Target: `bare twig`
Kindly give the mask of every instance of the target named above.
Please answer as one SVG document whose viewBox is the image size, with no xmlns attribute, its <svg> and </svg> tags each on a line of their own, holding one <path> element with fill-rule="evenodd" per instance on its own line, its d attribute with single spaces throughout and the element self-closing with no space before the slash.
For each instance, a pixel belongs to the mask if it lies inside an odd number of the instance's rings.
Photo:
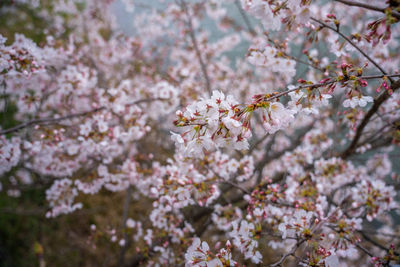
<svg viewBox="0 0 400 267">
<path fill-rule="evenodd" d="M 35 125 L 39 125 L 48 124 L 59 122 L 65 120 L 83 116 L 85 116 L 91 113 L 94 113 L 101 110 L 105 109 L 105 107 L 101 107 L 95 109 L 83 112 L 72 114 L 57 118 L 50 117 L 32 120 L 4 130 L 0 131 L 0 135 L 7 134 L 25 128 Z"/>
<path fill-rule="evenodd" d="M 310 67 L 323 73 L 327 72 L 326 71 L 326 70 L 315 65 L 308 62 L 302 60 L 296 57 L 288 55 L 285 55 L 292 60 L 293 60 L 299 63 Z"/>
<path fill-rule="evenodd" d="M 288 54 L 280 48 L 270 36 L 271 35 L 267 32 L 265 32 L 264 35 L 267 39 L 270 44 L 278 50 L 283 53 L 283 57 L 284 56 L 299 63 L 310 67 L 323 73 L 327 72 L 326 71 L 325 69 L 321 68 L 314 64 L 304 61 L 300 59 L 301 53 L 304 49 L 305 43 L 303 43 L 303 47 L 300 49 L 300 53 L 297 57 Z"/>
<path fill-rule="evenodd" d="M 390 250 L 390 249 L 381 244 L 370 237 L 363 231 L 362 230 L 358 230 L 360 231 L 356 231 L 361 234 L 364 239 L 373 245 L 387 252 Z M 393 252 L 397 255 L 400 255 L 396 252 Z"/>
<path fill-rule="evenodd" d="M 130 186 L 129 186 L 126 192 L 125 200 L 123 209 L 122 220 L 121 231 L 124 233 L 123 236 L 125 242 L 121 249 L 117 266 L 121 266 L 122 267 L 124 264 L 126 251 L 129 245 L 128 242 L 128 236 L 126 232 L 126 222 L 128 217 L 128 213 L 130 204 L 132 191 L 132 187 Z"/>
<path fill-rule="evenodd" d="M 46 125 L 55 123 L 66 120 L 84 116 L 106 109 L 106 108 L 107 107 L 104 106 L 97 108 L 88 111 L 71 114 L 57 118 L 51 117 L 36 119 L 26 122 L 10 128 L 3 130 L 0 131 L 0 135 L 2 135 L 17 131 L 22 129 L 36 125 Z M 128 106 L 143 103 L 160 100 L 161 101 L 166 99 L 158 98 L 150 98 L 148 99 L 141 99 L 128 104 Z"/>
<path fill-rule="evenodd" d="M 221 181 L 220 179 L 220 182 L 228 184 L 238 189 L 247 194 L 251 194 L 251 192 L 245 188 L 237 184 L 232 182 L 232 181 L 222 179 Z"/>
<path fill-rule="evenodd" d="M 287 152 L 293 150 L 300 145 L 304 136 L 313 126 L 313 124 L 308 126 L 303 129 L 300 130 L 300 133 L 288 148 L 278 151 L 271 155 L 269 151 L 273 144 L 275 139 L 276 134 L 268 145 L 267 143 L 267 145 L 263 156 L 260 160 L 256 165 L 255 167 L 255 171 L 258 172 L 257 181 L 256 179 L 256 184 L 258 184 L 261 182 L 262 178 L 263 171 L 265 166 L 273 160 L 279 158 Z"/>
<path fill-rule="evenodd" d="M 251 192 L 245 188 L 229 180 L 226 180 L 223 178 L 211 168 L 207 167 L 206 168 L 210 171 L 219 179 L 218 182 L 223 183 L 229 184 L 230 185 L 238 189 L 247 194 L 250 194 Z"/>
<path fill-rule="evenodd" d="M 374 257 L 374 255 L 360 244 L 357 243 L 354 245 L 366 254 L 371 257 Z"/>
<path fill-rule="evenodd" d="M 284 254 L 279 261 L 275 263 L 270 265 L 271 267 L 280 266 L 281 266 L 284 261 L 285 261 L 287 257 L 296 255 L 295 254 L 295 253 L 300 246 L 305 240 L 306 239 L 302 239 L 297 242 L 288 253 Z"/>
<path fill-rule="evenodd" d="M 356 133 L 352 141 L 349 146 L 346 150 L 342 152 L 341 156 L 342 158 L 346 158 L 352 154 L 355 150 L 358 142 L 361 137 L 362 134 L 364 129 L 369 122 L 372 116 L 377 112 L 379 108 L 390 96 L 390 94 L 386 91 L 379 96 L 379 97 L 374 100 L 374 103 L 372 107 L 367 113 L 357 128 Z M 397 80 L 396 82 L 391 85 L 391 90 L 396 91 L 400 86 L 400 80 Z"/>
<path fill-rule="evenodd" d="M 387 73 L 380 65 L 361 49 L 351 40 L 341 32 L 340 32 L 338 28 L 335 28 L 319 20 L 312 17 L 310 19 L 318 23 L 324 27 L 329 29 L 337 33 L 351 45 L 357 50 L 366 58 L 376 67 L 384 74 L 387 75 Z M 393 81 L 389 76 L 390 81 L 393 82 Z"/>
<path fill-rule="evenodd" d="M 196 55 L 199 61 L 200 65 L 206 84 L 206 88 L 209 94 L 211 95 L 212 90 L 210 80 L 205 62 L 204 62 L 199 48 L 192 21 L 186 2 L 183 0 L 180 1 L 182 8 L 186 15 L 187 19 L 187 24 L 190 38 L 192 42 L 193 47 L 196 53 Z"/>
<path fill-rule="evenodd" d="M 267 133 L 268 134 L 266 134 L 261 138 L 260 138 L 251 145 L 248 153 L 251 154 L 253 151 L 255 149 L 271 135 Z"/>
<path fill-rule="evenodd" d="M 246 13 L 243 9 L 239 1 L 240 0 L 235 0 L 235 4 L 241 15 L 247 27 L 249 33 L 253 35 L 255 35 L 257 34 L 255 30 L 254 30 L 248 17 Z"/>
<path fill-rule="evenodd" d="M 383 8 L 367 4 L 353 1 L 345 0 L 334 0 L 334 1 L 342 3 L 346 5 L 360 7 L 370 10 L 380 12 L 385 14 L 386 8 Z M 391 12 L 392 16 L 398 19 L 400 19 L 400 13 L 399 13 L 396 11 L 392 10 Z"/>
</svg>

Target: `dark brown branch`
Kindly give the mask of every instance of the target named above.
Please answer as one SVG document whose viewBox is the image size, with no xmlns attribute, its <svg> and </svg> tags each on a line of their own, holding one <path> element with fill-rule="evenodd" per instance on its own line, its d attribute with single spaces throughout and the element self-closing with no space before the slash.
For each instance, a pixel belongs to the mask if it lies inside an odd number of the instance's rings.
<svg viewBox="0 0 400 267">
<path fill-rule="evenodd" d="M 299 86 L 273 95 L 273 96 L 268 97 L 263 95 L 258 99 L 256 100 L 260 101 L 261 100 L 266 102 L 271 101 L 278 98 L 286 95 L 292 92 L 302 89 L 309 88 L 309 89 L 313 89 L 328 85 L 339 82 L 334 78 L 330 78 L 328 81 L 321 83 L 308 84 Z M 387 77 L 400 77 L 400 74 L 393 74 L 389 75 L 376 75 L 362 76 L 356 78 L 367 80 L 380 78 Z M 203 126 L 208 125 L 204 122 L 198 123 L 194 123 L 189 122 L 185 123 L 179 124 L 177 126 L 181 127 L 188 126 Z M 244 112 L 244 109 L 241 111 Z"/>
<path fill-rule="evenodd" d="M 248 152 L 250 154 L 252 153 L 254 149 L 255 149 L 271 135 L 267 133 L 268 134 L 266 134 L 261 138 L 254 142 L 254 144 L 252 144 Z M 271 139 L 270 143 L 272 141 Z"/>
<path fill-rule="evenodd" d="M 362 230 L 361 232 L 365 234 L 371 234 L 377 236 L 384 236 L 393 238 L 400 239 L 400 235 L 387 233 L 375 231 Z"/>
<path fill-rule="evenodd" d="M 223 178 L 211 168 L 206 167 L 208 168 L 207 169 L 213 173 L 218 179 L 218 181 L 216 182 L 223 183 L 224 183 L 232 186 L 238 189 L 247 194 L 248 194 L 252 193 L 245 188 L 229 180 L 226 180 Z"/>
<path fill-rule="evenodd" d="M 240 190 L 244 193 L 249 194 L 250 194 L 252 193 L 245 188 L 239 185 L 228 180 L 220 180 L 221 184 L 222 183 L 228 184 Z"/>
<path fill-rule="evenodd" d="M 274 153 L 274 154 L 270 155 L 269 152 L 270 148 L 269 144 L 272 146 L 273 141 L 274 139 L 269 143 L 266 148 L 267 148 L 262 158 L 257 164 L 255 167 L 255 171 L 258 171 L 257 184 L 261 183 L 263 169 L 268 163 L 275 159 L 279 158 L 286 153 L 286 152 L 291 151 L 298 147 L 302 142 L 303 138 L 306 134 L 312 128 L 314 124 L 310 124 L 312 125 L 307 126 L 300 130 L 300 132 L 296 138 L 289 147 L 280 151 Z"/>
<path fill-rule="evenodd" d="M 356 1 L 342 0 L 334 0 L 334 1 L 342 3 L 346 5 L 351 6 L 361 7 L 366 9 L 383 13 L 385 13 L 386 9 L 371 5 L 363 3 L 355 2 Z M 392 16 L 398 19 L 400 19 L 400 13 L 397 12 L 392 10 Z"/>
<path fill-rule="evenodd" d="M 275 263 L 270 265 L 271 267 L 280 266 L 281 266 L 283 262 L 284 262 L 286 258 L 290 256 L 294 256 L 296 251 L 305 240 L 306 239 L 301 239 L 303 240 L 298 241 L 292 248 L 289 252 L 283 255 L 279 261 Z"/>
<path fill-rule="evenodd" d="M 57 118 L 49 117 L 37 119 L 32 120 L 18 125 L 7 129 L 3 130 L 0 131 L 0 135 L 2 135 L 17 131 L 22 129 L 36 125 L 45 125 L 55 123 L 66 120 L 84 116 L 106 109 L 106 108 L 107 107 L 104 106 L 97 108 L 87 111 L 68 115 Z M 141 99 L 128 104 L 128 106 L 143 103 L 160 100 L 161 101 L 166 99 L 158 98 L 150 98 L 148 99 Z"/>
<path fill-rule="evenodd" d="M 375 99 L 372 107 L 367 113 L 357 128 L 356 133 L 352 141 L 349 146 L 346 150 L 342 152 L 341 156 L 342 158 L 346 158 L 350 156 L 355 150 L 357 146 L 357 144 L 359 140 L 360 139 L 364 129 L 369 122 L 372 116 L 377 112 L 379 108 L 390 96 L 390 95 L 386 90 L 385 92 L 381 94 L 378 98 Z M 397 80 L 396 82 L 391 85 L 391 90 L 396 91 L 400 86 L 400 80 Z"/>
<path fill-rule="evenodd" d="M 25 128 L 35 125 L 40 125 L 59 122 L 65 120 L 74 118 L 88 115 L 88 114 L 96 112 L 105 109 L 105 107 L 101 107 L 92 110 L 78 113 L 72 114 L 57 118 L 54 118 L 50 117 L 32 120 L 4 130 L 0 131 L 0 135 L 7 134 Z"/>
<path fill-rule="evenodd" d="M 374 256 L 371 252 L 366 249 L 360 244 L 357 243 L 354 245 L 366 254 L 371 257 L 375 257 Z M 351 240 L 349 240 L 346 238 L 349 242 Z"/>
<path fill-rule="evenodd" d="M 300 89 L 309 88 L 313 89 L 327 85 L 337 82 L 336 80 L 330 80 L 323 83 L 316 83 L 307 85 L 303 85 L 293 88 L 289 90 L 284 91 L 271 97 L 264 99 L 264 101 L 270 101 L 272 100 L 288 94 L 291 92 L 296 91 Z M 389 78 L 392 77 L 400 77 L 400 74 L 393 74 L 389 75 L 385 74 L 383 75 L 377 75 L 363 76 L 357 78 L 368 80 L 371 79 L 383 78 L 385 76 Z"/>
<path fill-rule="evenodd" d="M 364 239 L 373 245 L 387 252 L 390 250 L 390 249 L 381 244 L 373 239 L 369 236 L 363 231 L 359 230 L 360 231 L 356 231 L 361 234 Z M 397 254 L 399 253 L 395 252 L 396 255 L 399 255 Z"/>
</svg>

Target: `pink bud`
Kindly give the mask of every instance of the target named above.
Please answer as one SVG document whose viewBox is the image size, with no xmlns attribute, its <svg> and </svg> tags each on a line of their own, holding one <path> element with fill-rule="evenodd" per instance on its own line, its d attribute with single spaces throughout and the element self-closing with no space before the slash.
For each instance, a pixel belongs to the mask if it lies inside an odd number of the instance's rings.
<svg viewBox="0 0 400 267">
<path fill-rule="evenodd" d="M 333 14 L 331 13 L 326 16 L 331 19 L 336 19 L 336 16 Z"/>
<path fill-rule="evenodd" d="M 366 87 L 368 84 L 366 80 L 359 79 L 358 81 L 362 87 Z"/>
<path fill-rule="evenodd" d="M 306 80 L 302 79 L 298 79 L 297 82 L 300 83 L 306 83 Z"/>
</svg>

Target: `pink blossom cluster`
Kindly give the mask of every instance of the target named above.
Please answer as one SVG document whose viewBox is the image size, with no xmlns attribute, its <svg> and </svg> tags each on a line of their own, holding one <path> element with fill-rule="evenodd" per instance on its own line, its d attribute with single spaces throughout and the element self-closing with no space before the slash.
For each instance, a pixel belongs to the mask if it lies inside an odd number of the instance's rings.
<svg viewBox="0 0 400 267">
<path fill-rule="evenodd" d="M 27 7 L 42 10 L 37 15 L 54 22 L 43 28 L 44 41 L 38 44 L 18 32 L 11 44 L 0 34 L 0 106 L 3 110 L 0 123 L 0 192 L 16 198 L 23 195 L 25 188 L 44 183 L 48 205 L 47 218 L 65 216 L 79 209 L 87 209 L 93 199 L 117 196 L 124 200 L 121 215 L 122 227 L 101 219 L 90 227 L 90 242 L 96 247 L 106 244 L 120 253 L 121 262 L 134 254 L 131 265 L 166 266 L 233 266 L 256 264 L 310 266 L 359 266 L 395 264 L 399 257 L 398 196 L 399 176 L 400 112 L 398 34 L 398 10 L 389 3 L 379 1 L 363 4 L 346 1 L 269 0 L 217 1 L 160 1 L 158 8 L 147 3 L 136 6 L 136 1 L 123 1 L 127 12 L 133 14 L 135 31 L 130 36 L 122 32 L 110 0 L 78 2 L 80 1 L 51 1 L 47 9 L 33 1 L 23 1 Z M 203 26 L 212 23 L 217 33 Z M 238 17 L 232 17 L 231 9 L 237 9 Z M 138 12 L 143 7 L 150 12 Z"/>
<path fill-rule="evenodd" d="M 205 99 L 194 103 L 186 107 L 185 112 L 177 111 L 178 119 L 174 122 L 178 126 L 183 126 L 190 125 L 192 129 L 181 134 L 172 133 L 172 138 L 177 146 L 186 156 L 203 157 L 203 149 L 210 150 L 214 148 L 225 147 L 232 147 L 239 150 L 247 149 L 249 145 L 247 140 L 251 135 L 250 129 L 237 118 L 237 111 L 238 103 L 232 95 L 225 96 L 222 92 L 214 91 L 210 99 Z"/>
</svg>

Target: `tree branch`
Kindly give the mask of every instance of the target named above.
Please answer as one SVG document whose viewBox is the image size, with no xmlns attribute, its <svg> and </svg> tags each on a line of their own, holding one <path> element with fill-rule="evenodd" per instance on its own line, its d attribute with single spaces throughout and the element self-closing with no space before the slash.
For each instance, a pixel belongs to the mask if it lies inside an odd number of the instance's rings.
<svg viewBox="0 0 400 267">
<path fill-rule="evenodd" d="M 57 118 L 49 117 L 37 119 L 32 120 L 18 125 L 7 129 L 3 130 L 0 131 L 0 135 L 2 135 L 17 131 L 22 129 L 36 125 L 42 125 L 56 123 L 65 120 L 84 116 L 106 109 L 106 108 L 107 107 L 104 106 L 97 108 L 88 111 L 72 114 Z M 161 101 L 166 99 L 160 98 L 151 98 L 147 99 L 141 99 L 133 102 L 127 105 L 129 106 L 142 103 L 160 100 Z"/>
<path fill-rule="evenodd" d="M 286 152 L 291 151 L 298 147 L 302 142 L 303 138 L 308 131 L 313 127 L 314 123 L 311 123 L 313 124 L 307 126 L 302 129 L 299 130 L 300 133 L 298 134 L 296 138 L 289 147 L 280 151 L 278 151 L 271 155 L 270 156 L 269 151 L 274 141 L 274 139 L 272 139 L 270 143 L 266 147 L 264 155 L 254 168 L 257 173 L 258 171 L 258 176 L 256 181 L 256 185 L 260 183 L 262 179 L 262 175 L 264 167 L 270 162 L 275 159 L 279 158 L 286 153 Z M 294 138 L 293 135 L 292 138 Z"/>
<path fill-rule="evenodd" d="M 105 107 L 102 107 L 83 112 L 72 114 L 57 118 L 54 118 L 50 117 L 32 120 L 4 130 L 0 131 L 0 135 L 7 134 L 25 128 L 35 125 L 41 125 L 45 124 L 54 123 L 65 120 L 83 116 L 105 109 Z"/>
<path fill-rule="evenodd" d="M 331 84 L 337 82 L 336 80 L 328 80 L 328 81 L 321 83 L 316 83 L 307 85 L 303 85 L 287 90 L 268 98 L 264 99 L 264 101 L 270 101 L 272 100 L 288 94 L 291 92 L 296 91 L 300 89 L 308 88 L 312 88 L 312 89 Z M 383 78 L 385 76 L 389 78 L 392 77 L 400 77 L 400 74 L 393 74 L 389 75 L 385 74 L 383 75 L 379 75 L 361 76 L 357 78 L 368 80 L 371 79 Z"/>
<path fill-rule="evenodd" d="M 181 6 L 186 15 L 189 34 L 194 50 L 195 48 L 196 55 L 199 61 L 200 65 L 206 84 L 206 88 L 211 97 L 212 92 L 210 80 L 205 62 L 204 62 L 199 48 L 198 45 L 197 39 L 195 34 L 193 24 L 188 9 L 186 2 L 183 0 L 181 0 Z"/>
<path fill-rule="evenodd" d="M 387 252 L 390 250 L 390 249 L 381 244 L 370 237 L 363 231 L 361 230 L 356 231 L 361 234 L 364 239 L 373 245 Z M 397 255 L 400 255 L 396 252 L 393 252 Z"/>
<path fill-rule="evenodd" d="M 385 13 L 386 9 L 387 8 L 382 8 L 367 4 L 353 1 L 345 0 L 335 0 L 333 1 L 339 2 L 346 5 L 351 6 L 361 7 L 366 9 L 375 11 L 383 13 Z M 400 13 L 397 12 L 392 10 L 391 15 L 392 13 L 392 16 L 398 19 L 400 19 Z"/>
<path fill-rule="evenodd" d="M 270 265 L 271 267 L 280 266 L 281 266 L 283 262 L 284 262 L 286 258 L 290 256 L 294 256 L 296 251 L 305 240 L 306 239 L 301 239 L 303 240 L 298 241 L 292 248 L 289 252 L 283 255 L 279 261 L 275 263 Z"/>
<path fill-rule="evenodd" d="M 257 35 L 256 31 L 253 28 L 249 19 L 247 15 L 243 9 L 239 1 L 240 0 L 235 0 L 235 4 L 240 13 L 247 27 L 249 33 L 255 36 L 256 35 Z"/>
<path fill-rule="evenodd" d="M 123 236 L 125 243 L 122 247 L 121 249 L 117 266 L 121 266 L 122 267 L 124 265 L 125 257 L 126 252 L 129 246 L 128 242 L 128 235 L 126 231 L 126 223 L 128 216 L 129 209 L 131 198 L 132 190 L 132 186 L 129 186 L 126 192 L 126 193 L 123 210 L 122 219 L 121 231 L 123 232 Z"/>
<path fill-rule="evenodd" d="M 370 57 L 361 49 L 351 40 L 337 29 L 319 20 L 312 17 L 310 19 L 329 29 L 337 33 L 350 44 L 357 50 L 366 58 L 376 67 L 384 74 L 387 75 L 387 72 L 375 61 Z M 393 82 L 393 81 L 389 76 L 390 81 Z"/>
<path fill-rule="evenodd" d="M 352 141 L 349 146 L 346 150 L 342 152 L 341 156 L 342 158 L 346 158 L 350 156 L 355 150 L 358 142 L 361 137 L 362 134 L 364 129 L 370 120 L 373 115 L 377 112 L 379 108 L 390 96 L 390 94 L 386 91 L 379 96 L 379 97 L 374 100 L 374 103 L 372 107 L 365 116 L 357 128 L 356 133 Z M 400 88 L 400 79 L 391 85 L 391 90 L 392 88 L 393 92 Z"/>
</svg>

